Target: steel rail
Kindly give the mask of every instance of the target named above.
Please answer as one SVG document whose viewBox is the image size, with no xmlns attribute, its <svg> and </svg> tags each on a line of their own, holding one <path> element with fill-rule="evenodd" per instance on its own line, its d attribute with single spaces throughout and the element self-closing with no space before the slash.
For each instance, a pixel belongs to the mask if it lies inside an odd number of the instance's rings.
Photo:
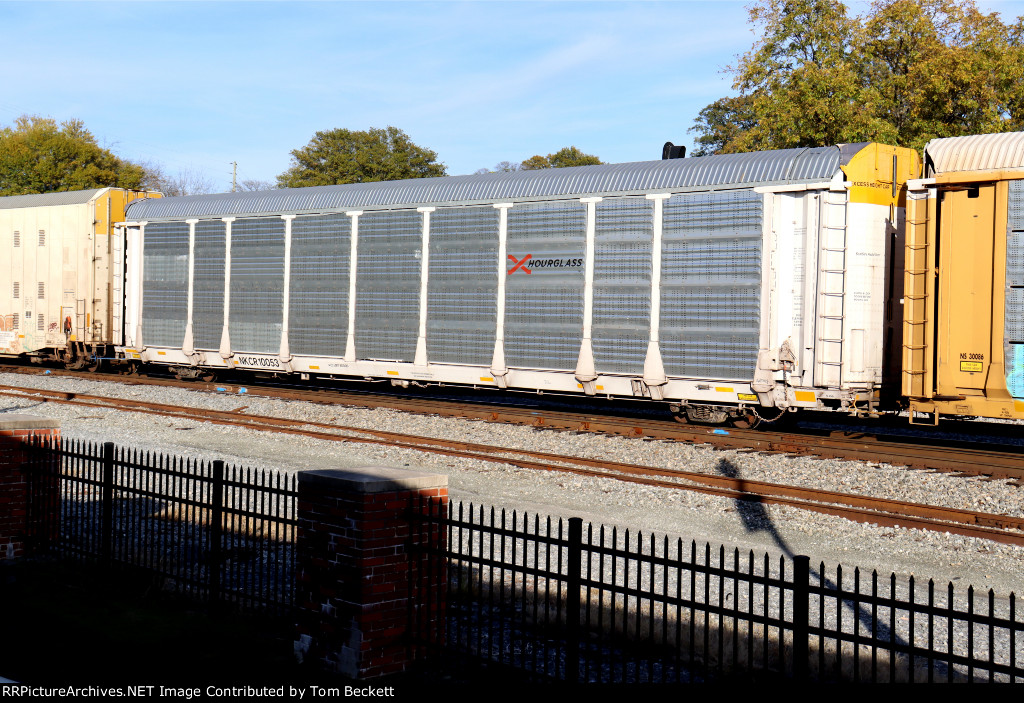
<svg viewBox="0 0 1024 703">
<path fill-rule="evenodd" d="M 529 469 L 564 472 L 593 477 L 608 478 L 658 487 L 696 491 L 748 502 L 783 505 L 846 518 L 859 522 L 942 531 L 1024 546 L 1024 519 L 857 495 L 672 469 L 650 467 L 465 442 L 283 418 L 240 415 L 239 410 L 223 411 L 182 407 L 143 401 L 37 389 L 17 389 L 1 385 L 0 395 L 22 398 L 35 394 L 47 401 L 105 409 L 118 409 L 296 435 L 332 441 L 381 444 L 414 450 L 512 465 Z M 340 435 L 339 431 L 371 436 Z M 310 427 L 328 429 L 332 432 L 304 429 Z"/>
<path fill-rule="evenodd" d="M 208 383 L 134 377 L 128 382 L 124 376 L 108 375 L 110 379 L 123 383 L 166 386 L 198 391 L 238 392 L 244 388 L 247 395 L 300 401 L 384 408 L 410 412 L 529 425 L 536 427 L 705 444 L 724 449 L 793 454 L 835 459 L 881 462 L 914 468 L 1014 480 L 1017 485 L 1024 486 L 1024 455 L 1019 447 L 1008 447 L 1004 450 L 937 446 L 934 437 L 925 445 L 857 432 L 799 433 L 683 425 L 673 422 L 613 416 L 598 416 L 556 411 L 540 411 L 513 407 L 463 403 L 441 400 L 358 393 L 321 389 L 280 389 L 236 384 Z M 55 374 L 97 378 L 102 374 L 54 370 Z"/>
</svg>

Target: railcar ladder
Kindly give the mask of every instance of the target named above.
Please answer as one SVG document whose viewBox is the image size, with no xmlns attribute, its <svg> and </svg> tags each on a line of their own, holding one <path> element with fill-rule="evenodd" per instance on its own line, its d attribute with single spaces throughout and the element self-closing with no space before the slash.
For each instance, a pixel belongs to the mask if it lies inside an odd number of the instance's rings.
<svg viewBox="0 0 1024 703">
<path fill-rule="evenodd" d="M 927 387 L 928 361 L 928 351 L 931 346 L 928 334 L 930 300 L 928 276 L 935 273 L 929 264 L 930 244 L 928 240 L 927 218 L 908 217 L 908 234 L 905 246 L 904 315 L 904 328 L 902 361 L 903 383 L 902 393 L 911 399 L 915 397 L 926 400 L 930 399 L 930 391 Z M 909 424 L 938 424 L 938 413 L 933 413 L 932 423 L 915 423 L 912 401 L 909 410 Z"/>
<path fill-rule="evenodd" d="M 86 299 L 75 299 L 75 333 L 79 341 L 91 341 L 91 336 L 87 328 Z"/>
<path fill-rule="evenodd" d="M 845 202 L 832 202 L 826 194 L 825 203 L 827 209 L 822 227 L 823 239 L 820 247 L 819 284 L 816 336 L 820 348 L 815 355 L 816 362 L 821 368 L 821 380 L 824 386 L 841 386 L 844 343 L 845 298 L 847 251 L 846 245 L 848 228 L 846 223 Z M 843 214 L 841 224 L 831 222 L 835 207 L 841 207 Z M 827 348 L 833 353 L 826 353 Z"/>
<path fill-rule="evenodd" d="M 923 376 L 926 372 L 924 361 L 924 351 L 930 346 L 924 342 L 925 332 L 924 327 L 927 323 L 927 302 L 929 298 L 926 287 L 921 280 L 922 285 L 913 288 L 922 292 L 905 292 L 905 310 L 910 309 L 904 314 L 905 334 L 903 348 L 909 352 L 905 355 L 904 374 L 911 376 Z M 907 276 L 925 276 L 931 271 L 927 268 L 912 268 L 908 266 L 905 270 Z M 916 245 L 908 244 L 906 247 L 909 252 L 919 252 L 923 256 L 927 256 L 928 243 Z M 918 318 L 913 317 L 914 311 L 918 306 L 925 312 L 925 316 Z"/>
</svg>

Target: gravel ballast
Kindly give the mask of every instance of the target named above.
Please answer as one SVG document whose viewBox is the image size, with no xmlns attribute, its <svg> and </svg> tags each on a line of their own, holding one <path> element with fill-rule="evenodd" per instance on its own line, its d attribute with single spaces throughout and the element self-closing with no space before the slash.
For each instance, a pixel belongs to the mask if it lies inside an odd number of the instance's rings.
<svg viewBox="0 0 1024 703">
<path fill-rule="evenodd" d="M 862 524 L 789 507 L 759 505 L 757 511 L 739 510 L 736 501 L 683 490 L 651 487 L 605 479 L 521 469 L 507 465 L 371 444 L 334 442 L 129 412 L 72 406 L 28 398 L 0 397 L 0 412 L 15 412 L 59 419 L 64 437 L 129 446 L 252 467 L 287 471 L 379 465 L 414 468 L 448 475 L 451 500 L 607 524 L 774 555 L 807 554 L 814 568 L 822 561 L 831 572 L 837 564 L 926 580 L 994 590 L 999 597 L 1022 592 L 1024 548 L 954 535 Z M 1024 517 L 1024 489 L 1004 481 L 912 470 L 886 464 L 716 450 L 706 446 L 544 430 L 529 427 L 255 397 L 246 393 L 207 393 L 155 386 L 121 384 L 47 375 L 0 374 L 0 383 L 169 404 L 291 418 L 646 465 L 737 476 L 756 480 Z"/>
</svg>

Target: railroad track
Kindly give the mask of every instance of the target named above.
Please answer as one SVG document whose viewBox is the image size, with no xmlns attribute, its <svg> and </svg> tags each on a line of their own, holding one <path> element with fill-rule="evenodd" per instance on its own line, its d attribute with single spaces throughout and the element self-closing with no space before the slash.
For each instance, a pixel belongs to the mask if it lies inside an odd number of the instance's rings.
<svg viewBox="0 0 1024 703">
<path fill-rule="evenodd" d="M 252 430 L 291 434 L 329 441 L 378 444 L 452 456 L 505 464 L 529 469 L 561 472 L 715 495 L 739 501 L 789 506 L 857 521 L 893 527 L 909 527 L 957 534 L 1024 546 L 1024 518 L 984 513 L 777 484 L 726 476 L 597 460 L 362 428 L 273 417 L 245 415 L 240 410 L 226 411 L 182 407 L 136 400 L 0 385 L 0 395 L 23 399 L 36 399 L 85 407 L 134 412 L 248 428 Z"/>
<path fill-rule="evenodd" d="M 244 392 L 253 396 L 374 408 L 380 407 L 408 412 L 527 425 L 542 428 L 601 433 L 613 435 L 711 445 L 717 448 L 835 459 L 877 462 L 914 468 L 1009 480 L 1024 488 L 1024 452 L 1020 446 L 990 446 L 925 437 L 915 441 L 859 431 L 833 430 L 775 431 L 768 429 L 749 430 L 680 424 L 672 421 L 608 415 L 584 415 L 577 413 L 384 394 L 351 392 L 334 390 L 262 387 L 242 384 L 210 383 L 163 379 L 53 370 L 51 374 L 135 384 L 165 386 L 197 391 L 228 393 Z M 15 370 L 37 374 L 40 370 L 22 367 L 0 367 L 0 371 Z"/>
</svg>

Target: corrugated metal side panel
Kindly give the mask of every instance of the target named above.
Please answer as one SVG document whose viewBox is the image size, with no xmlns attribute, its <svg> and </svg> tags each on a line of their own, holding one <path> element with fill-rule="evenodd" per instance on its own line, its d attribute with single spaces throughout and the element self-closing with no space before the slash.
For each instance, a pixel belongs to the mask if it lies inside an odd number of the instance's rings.
<svg viewBox="0 0 1024 703">
<path fill-rule="evenodd" d="M 597 372 L 628 373 L 642 375 L 650 333 L 650 324 L 653 223 L 653 202 L 642 197 L 606 199 L 596 205 L 593 318 L 592 342 Z"/>
<path fill-rule="evenodd" d="M 379 359 L 412 362 L 415 356 L 419 326 L 419 299 L 421 270 L 422 214 L 414 210 L 365 213 L 358 219 L 358 255 L 355 344 L 356 355 L 363 359 Z"/>
<path fill-rule="evenodd" d="M 145 344 L 149 346 L 180 347 L 183 343 L 187 317 L 189 226 L 183 222 L 149 224 L 144 231 L 143 256 L 143 290 L 142 333 Z"/>
<path fill-rule="evenodd" d="M 1006 377 L 1008 390 L 1013 397 L 1024 399 L 1024 287 L 1008 288 L 1005 303 L 1005 311 L 1004 346 L 1006 369 Z"/>
<path fill-rule="evenodd" d="M 428 357 L 432 363 L 453 363 L 489 366 L 493 356 L 496 325 L 497 269 L 499 214 L 495 207 L 441 208 L 431 213 L 428 291 L 428 314 L 427 345 Z"/>
<path fill-rule="evenodd" d="M 1005 339 L 1010 342 L 1024 343 L 1024 287 L 1007 288 L 1005 311 Z"/>
<path fill-rule="evenodd" d="M 193 273 L 193 345 L 195 349 L 215 351 L 219 349 L 223 331 L 225 266 L 226 254 L 226 225 L 222 220 L 197 222 L 195 229 L 195 257 Z"/>
<path fill-rule="evenodd" d="M 229 330 L 232 351 L 277 354 L 280 350 L 283 314 L 285 223 L 281 218 L 269 217 L 237 220 L 232 223 L 231 240 L 231 260 Z"/>
<path fill-rule="evenodd" d="M 1007 247 L 1006 291 L 1004 315 L 1004 335 L 1007 388 L 1014 398 L 1024 399 L 1024 181 L 1016 180 L 1009 183 Z"/>
<path fill-rule="evenodd" d="M 1011 344 L 1007 343 L 1005 346 L 1007 377 L 1007 385 L 1010 395 L 1015 398 L 1024 400 L 1024 343 Z"/>
<path fill-rule="evenodd" d="M 505 344 L 506 362 L 509 366 L 573 371 L 577 366 L 582 338 L 585 241 L 586 237 L 586 207 L 577 201 L 517 205 L 508 212 L 507 253 L 524 264 L 508 275 L 506 293 Z M 517 265 L 510 260 L 510 270 Z"/>
<path fill-rule="evenodd" d="M 82 204 L 90 202 L 107 188 L 76 191 L 69 191 L 52 193 L 20 195 L 0 197 L 0 209 L 7 209 Z"/>
<path fill-rule="evenodd" d="M 762 196 L 751 191 L 675 195 L 665 202 L 662 265 L 660 340 L 666 372 L 670 375 L 717 379 L 748 380 L 752 378 L 757 356 L 760 324 Z"/>
<path fill-rule="evenodd" d="M 1006 277 L 1008 286 L 1024 286 L 1024 181 L 1018 180 L 1009 182 L 1007 241 L 1007 273 Z"/>
<path fill-rule="evenodd" d="M 426 206 L 457 202 L 462 203 L 631 192 L 638 193 L 676 189 L 733 185 L 737 186 L 829 180 L 839 169 L 840 151 L 838 147 L 811 148 L 580 167 L 354 184 L 248 193 L 233 193 L 144 200 L 130 205 L 127 217 L 134 221 L 174 218 L 309 212 L 349 209 Z"/>
<path fill-rule="evenodd" d="M 289 314 L 289 350 L 294 354 L 341 357 L 345 352 L 348 324 L 350 249 L 351 245 L 351 219 L 343 213 L 319 216 L 299 216 L 292 221 Z"/>
<path fill-rule="evenodd" d="M 1024 132 L 964 136 L 931 140 L 925 147 L 926 157 L 930 157 L 937 174 L 951 172 L 1024 167 Z"/>
</svg>

